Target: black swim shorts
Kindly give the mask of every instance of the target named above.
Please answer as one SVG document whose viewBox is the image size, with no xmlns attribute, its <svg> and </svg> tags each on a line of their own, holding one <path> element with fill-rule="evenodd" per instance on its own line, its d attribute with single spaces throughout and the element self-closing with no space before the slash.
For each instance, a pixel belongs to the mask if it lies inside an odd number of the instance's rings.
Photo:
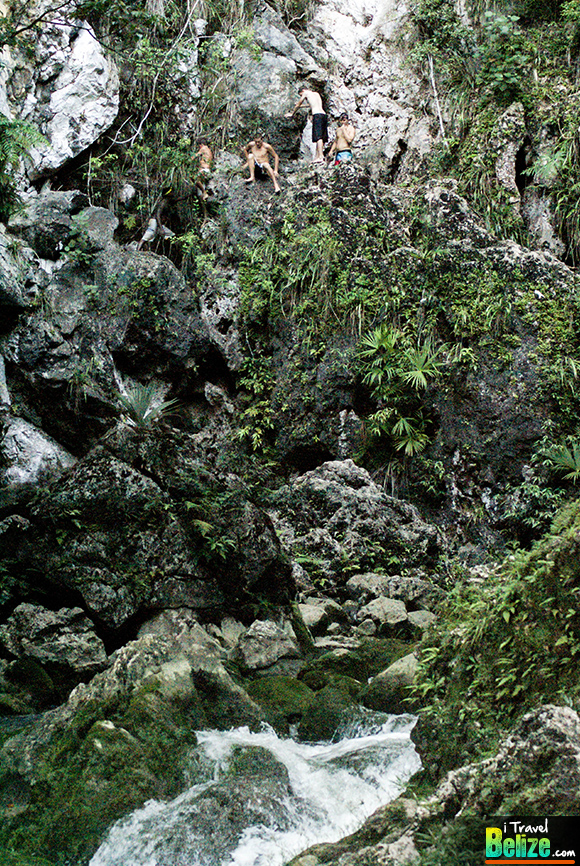
<svg viewBox="0 0 580 866">
<path fill-rule="evenodd" d="M 312 140 L 314 144 L 321 139 L 324 143 L 328 142 L 327 116 L 326 113 L 315 113 L 312 118 Z"/>
</svg>

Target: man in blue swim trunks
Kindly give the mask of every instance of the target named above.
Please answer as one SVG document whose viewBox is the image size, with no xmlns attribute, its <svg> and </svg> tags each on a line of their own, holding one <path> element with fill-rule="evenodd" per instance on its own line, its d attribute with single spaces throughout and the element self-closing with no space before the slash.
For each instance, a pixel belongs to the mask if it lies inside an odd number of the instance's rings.
<svg viewBox="0 0 580 866">
<path fill-rule="evenodd" d="M 322 99 L 319 93 L 313 90 L 303 88 L 300 92 L 300 97 L 293 110 L 284 115 L 290 119 L 305 100 L 308 102 L 312 115 L 312 140 L 315 145 L 315 153 L 314 162 L 319 163 L 324 163 L 323 147 L 328 140 L 327 115 L 323 108 Z"/>
<path fill-rule="evenodd" d="M 329 160 L 334 154 L 334 165 L 352 161 L 352 151 L 351 146 L 356 134 L 355 128 L 350 122 L 347 113 L 343 112 L 339 118 L 339 125 L 336 132 L 335 139 L 329 151 Z"/>
</svg>

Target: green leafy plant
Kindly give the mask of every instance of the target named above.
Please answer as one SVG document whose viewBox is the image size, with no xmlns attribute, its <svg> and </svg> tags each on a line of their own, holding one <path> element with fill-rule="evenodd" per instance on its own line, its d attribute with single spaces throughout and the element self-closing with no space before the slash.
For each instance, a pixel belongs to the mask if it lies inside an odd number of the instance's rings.
<svg viewBox="0 0 580 866">
<path fill-rule="evenodd" d="M 117 392 L 116 397 L 121 409 L 122 416 L 126 423 L 140 430 L 144 430 L 149 428 L 170 416 L 178 404 L 176 399 L 158 402 L 158 390 L 154 384 L 147 384 L 137 383 L 125 394 Z"/>
<path fill-rule="evenodd" d="M 488 10 L 485 13 L 482 38 L 477 50 L 478 70 L 476 80 L 477 85 L 489 91 L 499 104 L 508 104 L 520 96 L 524 77 L 528 75 L 532 58 L 531 54 L 526 51 L 523 34 L 518 27 L 519 16 L 513 15 L 503 15 Z"/>
<path fill-rule="evenodd" d="M 426 420 L 420 405 L 419 395 L 430 383 L 438 378 L 445 363 L 445 346 L 436 348 L 429 337 L 421 346 L 410 345 L 402 332 L 387 323 L 383 323 L 366 335 L 361 341 L 359 352 L 364 383 L 370 386 L 374 398 L 382 405 L 367 419 L 372 436 L 387 436 L 396 451 L 401 451 L 409 457 L 422 451 L 429 440 L 426 430 Z"/>
<path fill-rule="evenodd" d="M 554 445 L 544 450 L 543 452 L 545 464 L 554 470 L 566 480 L 576 483 L 580 478 L 580 442 L 575 442 L 568 445 L 564 444 Z"/>
<path fill-rule="evenodd" d="M 484 583 L 459 582 L 449 595 L 440 617 L 440 623 L 426 638 L 422 646 L 417 692 L 422 697 L 441 759 L 441 768 L 446 769 L 465 759 L 464 747 L 475 755 L 487 749 L 500 727 L 508 727 L 525 711 L 544 702 L 558 703 L 578 698 L 579 692 L 577 670 L 580 653 L 580 568 L 577 551 L 580 516 L 580 502 L 576 500 L 563 508 L 548 533 L 527 552 L 517 552 L 488 575 Z M 448 743 L 453 731 L 453 743 Z"/>
<path fill-rule="evenodd" d="M 0 113 L 0 220 L 6 222 L 11 214 L 19 205 L 20 200 L 17 190 L 15 178 L 15 172 L 21 161 L 28 153 L 32 146 L 45 142 L 44 138 L 33 126 L 19 119 L 10 120 Z"/>
</svg>

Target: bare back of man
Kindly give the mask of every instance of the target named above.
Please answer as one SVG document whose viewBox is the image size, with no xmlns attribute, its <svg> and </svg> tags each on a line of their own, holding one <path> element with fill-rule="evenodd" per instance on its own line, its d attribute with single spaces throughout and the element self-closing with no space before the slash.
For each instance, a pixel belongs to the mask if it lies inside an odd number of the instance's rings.
<svg viewBox="0 0 580 866">
<path fill-rule="evenodd" d="M 313 90 L 306 88 L 300 89 L 300 97 L 293 110 L 284 115 L 288 118 L 292 117 L 305 100 L 309 105 L 312 116 L 312 140 L 315 147 L 315 162 L 324 162 L 323 151 L 324 143 L 328 142 L 327 120 L 327 116 L 324 110 L 321 97 L 319 93 Z"/>
<path fill-rule="evenodd" d="M 269 175 L 273 182 L 275 193 L 282 192 L 278 183 L 278 173 L 279 159 L 278 155 L 274 149 L 269 143 L 265 142 L 261 136 L 257 135 L 253 141 L 249 142 L 244 149 L 250 174 L 250 177 L 246 179 L 246 183 L 251 183 L 255 182 L 255 170 L 258 168 Z M 274 159 L 274 167 L 270 166 L 269 156 L 271 155 Z"/>
</svg>

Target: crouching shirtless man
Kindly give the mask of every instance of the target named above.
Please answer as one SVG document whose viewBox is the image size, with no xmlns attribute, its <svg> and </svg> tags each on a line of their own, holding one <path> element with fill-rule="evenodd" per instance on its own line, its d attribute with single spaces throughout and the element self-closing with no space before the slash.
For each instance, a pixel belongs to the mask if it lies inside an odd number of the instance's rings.
<svg viewBox="0 0 580 866">
<path fill-rule="evenodd" d="M 271 145 L 263 140 L 262 134 L 258 133 L 253 140 L 249 142 L 244 149 L 250 174 L 250 177 L 246 179 L 245 183 L 251 183 L 255 182 L 255 172 L 256 168 L 268 174 L 273 181 L 275 194 L 279 194 L 281 190 L 277 180 L 278 176 L 279 159 L 278 155 Z M 274 159 L 274 168 L 270 165 L 269 158 L 270 154 Z"/>
</svg>

